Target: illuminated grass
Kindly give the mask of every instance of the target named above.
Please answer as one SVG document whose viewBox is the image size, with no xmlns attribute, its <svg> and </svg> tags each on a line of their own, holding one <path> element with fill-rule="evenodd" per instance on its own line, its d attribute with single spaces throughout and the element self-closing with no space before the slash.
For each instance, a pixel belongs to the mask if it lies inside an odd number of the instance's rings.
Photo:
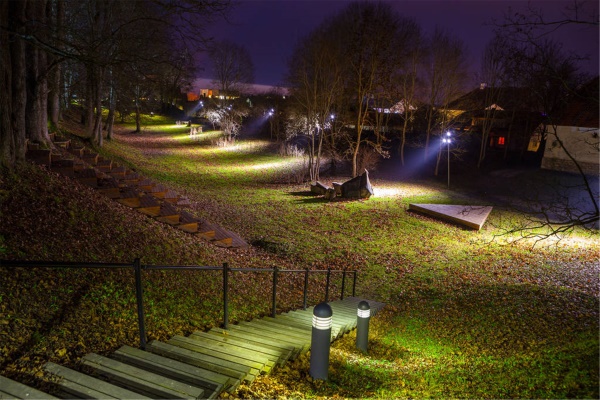
<svg viewBox="0 0 600 400">
<path fill-rule="evenodd" d="M 298 374 L 295 379 L 285 377 L 289 370 L 264 379 L 279 381 L 288 389 L 279 392 L 273 384 L 267 392 L 248 392 L 247 397 L 308 397 L 331 396 L 387 398 L 533 398 L 598 397 L 598 239 L 575 235 L 576 240 L 552 247 L 531 249 L 531 243 L 502 244 L 512 239 L 498 236 L 497 225 L 506 218 L 523 219 L 518 213 L 496 208 L 480 233 L 407 212 L 408 203 L 482 203 L 482 201 L 428 182 L 396 182 L 372 179 L 376 195 L 367 201 L 329 201 L 306 195 L 308 184 L 275 184 L 302 164 L 302 159 L 277 157 L 265 141 L 241 141 L 231 147 L 216 147 L 220 132 L 206 132 L 194 140 L 184 133 L 157 129 L 136 139 L 125 135 L 108 144 L 104 151 L 131 163 L 143 174 L 187 193 L 195 202 L 195 212 L 233 230 L 274 256 L 290 258 L 299 269 L 308 266 L 359 269 L 359 294 L 388 303 L 389 310 L 375 319 L 369 357 L 354 350 L 351 335 L 334 344 L 330 382 L 321 385 L 308 382 L 306 360 L 300 360 L 294 369 Z M 243 314 L 265 312 L 256 305 L 244 304 Z"/>
</svg>

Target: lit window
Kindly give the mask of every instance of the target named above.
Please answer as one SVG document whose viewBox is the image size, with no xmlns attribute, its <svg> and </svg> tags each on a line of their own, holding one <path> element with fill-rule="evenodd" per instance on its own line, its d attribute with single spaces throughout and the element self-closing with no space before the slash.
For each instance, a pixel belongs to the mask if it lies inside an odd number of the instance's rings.
<svg viewBox="0 0 600 400">
<path fill-rule="evenodd" d="M 503 137 L 499 137 L 498 140 L 498 145 L 505 145 L 505 138 Z"/>
</svg>

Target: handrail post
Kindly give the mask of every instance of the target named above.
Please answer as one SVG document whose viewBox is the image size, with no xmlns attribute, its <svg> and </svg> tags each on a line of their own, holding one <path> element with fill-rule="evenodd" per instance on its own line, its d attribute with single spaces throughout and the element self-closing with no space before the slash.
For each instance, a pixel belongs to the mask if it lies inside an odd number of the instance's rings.
<svg viewBox="0 0 600 400">
<path fill-rule="evenodd" d="M 309 270 L 307 267 L 305 270 L 304 281 L 303 300 L 303 310 L 306 310 L 307 306 L 307 294 L 309 278 Z"/>
<path fill-rule="evenodd" d="M 357 278 L 357 270 L 354 270 L 353 273 L 353 282 L 352 293 L 352 297 L 356 297 L 356 291 L 355 293 Z"/>
<path fill-rule="evenodd" d="M 274 319 L 276 316 L 276 299 L 277 293 L 278 273 L 278 269 L 276 265 L 273 270 L 272 294 L 272 311 L 271 315 Z"/>
<path fill-rule="evenodd" d="M 344 269 L 342 275 L 342 281 L 341 296 L 341 300 L 345 299 L 344 298 L 345 286 L 346 273 L 346 269 Z"/>
<path fill-rule="evenodd" d="M 135 276 L 135 281 L 136 295 L 138 318 L 139 331 L 140 341 L 140 348 L 145 350 L 146 346 L 146 335 L 144 318 L 143 297 L 143 293 L 141 272 L 142 266 L 141 268 L 140 258 L 136 258 L 133 264 Z"/>
<path fill-rule="evenodd" d="M 329 293 L 330 281 L 331 269 L 332 268 L 328 267 L 327 272 L 326 285 L 325 302 L 329 302 Z"/>
<path fill-rule="evenodd" d="M 228 329 L 228 285 L 229 287 L 228 280 L 228 272 L 229 268 L 227 263 L 223 263 L 223 321 L 224 329 Z"/>
</svg>

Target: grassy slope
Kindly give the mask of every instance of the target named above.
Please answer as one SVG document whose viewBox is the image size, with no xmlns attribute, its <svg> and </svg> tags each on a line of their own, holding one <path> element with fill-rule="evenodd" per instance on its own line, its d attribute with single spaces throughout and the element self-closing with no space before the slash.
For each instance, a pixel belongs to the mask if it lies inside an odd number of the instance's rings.
<svg viewBox="0 0 600 400">
<path fill-rule="evenodd" d="M 329 382 L 310 382 L 306 357 L 290 367 L 240 390 L 239 395 L 251 397 L 276 397 L 280 395 L 370 397 L 598 397 L 598 240 L 532 250 L 529 244 L 502 245 L 494 241 L 494 222 L 510 213 L 496 209 L 483 232 L 472 232 L 405 212 L 408 202 L 464 202 L 465 196 L 424 182 L 393 182 L 373 179 L 377 195 L 368 201 L 326 202 L 306 195 L 307 186 L 273 183 L 293 179 L 295 159 L 282 159 L 268 153 L 269 144 L 258 141 L 241 142 L 234 149 L 216 148 L 209 143 L 217 134 L 209 133 L 194 141 L 184 134 L 185 128 L 148 126 L 144 135 L 121 134 L 102 150 L 112 157 L 126 161 L 142 173 L 190 196 L 193 212 L 237 232 L 259 246 L 243 251 L 218 249 L 130 211 L 60 177 L 33 169 L 18 177 L 3 176 L 0 237 L 6 258 L 128 262 L 140 255 L 143 263 L 219 265 L 228 261 L 232 267 L 311 267 L 356 268 L 360 270 L 358 293 L 390 304 L 373 322 L 369 357 L 354 351 L 352 334 L 334 344 Z M 0 373 L 31 382 L 45 359 L 71 365 L 88 351 L 107 352 L 124 343 L 136 344 L 134 301 L 131 294 L 131 277 L 126 273 L 22 271 L 0 270 L 7 283 L 1 290 L 0 326 L 3 342 Z M 180 273 L 149 273 L 146 285 L 149 336 L 159 339 L 219 324 L 219 275 Z M 232 319 L 245 319 L 268 311 L 268 294 L 261 291 L 269 277 L 242 273 L 236 277 Z M 298 292 L 299 278 L 283 280 L 280 299 L 282 309 L 298 307 L 301 297 Z M 25 206 L 33 201 L 41 212 Z M 314 289 L 312 301 L 322 296 Z M 39 222 L 40 213 L 51 221 Z"/>
</svg>

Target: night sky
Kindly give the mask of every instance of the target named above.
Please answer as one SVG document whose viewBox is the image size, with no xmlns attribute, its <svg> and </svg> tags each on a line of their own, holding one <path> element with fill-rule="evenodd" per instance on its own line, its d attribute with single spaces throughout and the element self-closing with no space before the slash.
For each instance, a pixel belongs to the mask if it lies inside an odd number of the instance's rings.
<svg viewBox="0 0 600 400">
<path fill-rule="evenodd" d="M 350 2 L 345 0 L 280 0 L 276 1 L 238 0 L 240 4 L 230 13 L 229 22 L 222 20 L 207 25 L 207 34 L 217 39 L 228 39 L 247 48 L 251 54 L 255 67 L 255 83 L 269 85 L 283 85 L 287 67 L 287 62 L 297 41 L 321 23 L 325 17 L 335 15 Z M 451 32 L 464 41 L 469 53 L 469 63 L 472 67 L 472 84 L 478 84 L 477 75 L 482 51 L 493 35 L 492 20 L 502 21 L 505 13 L 510 8 L 514 11 L 526 9 L 528 1 L 491 1 L 485 0 L 471 1 L 433 0 L 411 1 L 398 0 L 390 2 L 404 16 L 415 18 L 425 33 L 431 33 L 437 25 Z M 578 27 L 563 28 L 559 33 L 565 50 L 571 50 L 579 54 L 589 55 L 591 59 L 584 67 L 585 71 L 594 75 L 598 73 L 598 56 L 599 50 L 598 27 Z M 544 16 L 558 16 L 571 1 L 547 1 L 533 0 L 531 5 L 544 9 Z M 210 66 L 206 60 L 201 57 L 202 65 L 205 69 L 201 77 L 210 78 Z M 598 1 L 591 1 L 590 5 L 598 12 Z"/>
</svg>

